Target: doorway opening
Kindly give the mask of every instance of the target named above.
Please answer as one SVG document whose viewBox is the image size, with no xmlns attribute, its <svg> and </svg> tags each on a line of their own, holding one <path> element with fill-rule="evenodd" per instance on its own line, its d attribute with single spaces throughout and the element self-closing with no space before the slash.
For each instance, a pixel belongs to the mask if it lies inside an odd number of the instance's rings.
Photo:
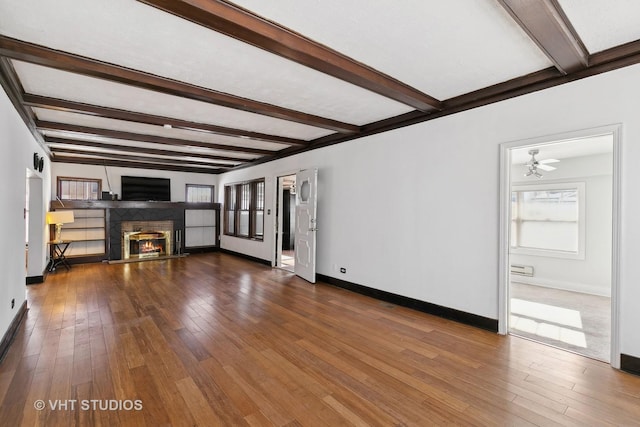
<svg viewBox="0 0 640 427">
<path fill-rule="evenodd" d="M 501 302 L 500 331 L 610 363 L 615 366 L 619 364 L 617 346 L 617 206 L 619 202 L 617 179 L 618 169 L 617 127 L 606 131 L 589 133 L 585 131 L 581 135 L 527 141 L 503 145 L 502 238 L 503 280 Z"/>
<path fill-rule="evenodd" d="M 45 208 L 43 202 L 43 180 L 32 170 L 26 168 L 26 182 L 24 211 L 25 229 L 25 258 L 26 284 L 39 283 L 43 281 L 43 261 L 45 258 Z"/>
<path fill-rule="evenodd" d="M 276 213 L 277 217 L 276 254 L 276 267 L 284 269 L 291 272 L 295 272 L 295 207 L 296 185 L 296 174 L 278 177 L 277 188 L 277 204 Z"/>
</svg>

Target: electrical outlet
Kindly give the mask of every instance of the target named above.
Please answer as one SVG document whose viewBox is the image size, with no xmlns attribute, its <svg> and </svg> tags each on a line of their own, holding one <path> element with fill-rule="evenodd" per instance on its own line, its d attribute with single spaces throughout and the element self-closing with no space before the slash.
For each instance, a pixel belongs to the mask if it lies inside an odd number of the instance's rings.
<svg viewBox="0 0 640 427">
<path fill-rule="evenodd" d="M 340 273 L 346 274 L 346 268 L 342 267 L 340 267 Z"/>
<path fill-rule="evenodd" d="M 15 306 L 15 298 L 11 300 L 11 308 L 12 310 Z"/>
</svg>

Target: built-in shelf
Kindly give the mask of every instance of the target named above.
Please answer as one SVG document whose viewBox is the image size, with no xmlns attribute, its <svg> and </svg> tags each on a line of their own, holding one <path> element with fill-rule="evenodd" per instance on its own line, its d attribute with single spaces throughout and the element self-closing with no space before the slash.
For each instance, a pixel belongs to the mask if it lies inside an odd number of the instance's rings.
<svg viewBox="0 0 640 427">
<path fill-rule="evenodd" d="M 106 253 L 106 218 L 105 209 L 72 209 L 55 209 L 58 210 L 72 210 L 74 214 L 74 223 L 63 224 L 61 238 L 64 240 L 72 241 L 66 252 L 66 257 L 104 256 Z"/>
<path fill-rule="evenodd" d="M 218 245 L 217 238 L 217 231 L 218 211 L 211 209 L 185 209 L 185 239 L 184 244 L 186 249 L 194 248 L 213 247 Z"/>
<path fill-rule="evenodd" d="M 220 218 L 220 203 L 196 203 L 174 202 L 92 200 L 90 201 L 51 201 L 50 210 L 73 210 L 75 219 L 74 223 L 64 224 L 62 230 L 62 239 L 73 241 L 65 254 L 78 262 L 95 262 L 101 260 L 115 261 L 121 258 L 120 223 L 130 217 L 138 219 L 144 218 L 174 220 L 175 230 L 181 233 L 182 240 L 180 249 L 175 252 L 180 254 L 186 249 L 192 252 L 215 249 L 219 246 L 218 226 Z"/>
</svg>

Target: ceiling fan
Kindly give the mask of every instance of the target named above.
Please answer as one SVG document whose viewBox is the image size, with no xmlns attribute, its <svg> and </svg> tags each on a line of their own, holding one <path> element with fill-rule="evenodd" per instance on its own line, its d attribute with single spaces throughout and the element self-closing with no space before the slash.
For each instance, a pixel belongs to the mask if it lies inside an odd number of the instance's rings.
<svg viewBox="0 0 640 427">
<path fill-rule="evenodd" d="M 542 175 L 538 170 L 539 169 L 545 171 L 552 171 L 557 168 L 548 165 L 551 163 L 556 163 L 560 161 L 556 159 L 547 159 L 539 161 L 534 156 L 540 153 L 538 149 L 533 149 L 529 150 L 528 154 L 531 155 L 531 159 L 524 165 L 528 166 L 528 171 L 523 176 L 535 176 L 541 179 Z"/>
</svg>

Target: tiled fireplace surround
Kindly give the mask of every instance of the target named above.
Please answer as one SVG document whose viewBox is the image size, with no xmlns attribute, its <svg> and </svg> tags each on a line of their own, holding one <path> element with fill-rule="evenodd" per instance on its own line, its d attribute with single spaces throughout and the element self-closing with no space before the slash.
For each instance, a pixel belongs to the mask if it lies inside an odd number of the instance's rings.
<svg viewBox="0 0 640 427">
<path fill-rule="evenodd" d="M 109 249 L 108 251 L 110 260 L 118 260 L 122 259 L 122 235 L 123 231 L 133 231 L 131 230 L 123 230 L 122 223 L 132 222 L 138 222 L 143 223 L 151 221 L 171 221 L 173 224 L 173 230 L 184 230 L 184 210 L 180 208 L 115 208 L 109 210 L 109 217 L 108 221 L 109 227 Z M 172 244 L 172 249 L 175 253 L 175 245 Z"/>
</svg>

